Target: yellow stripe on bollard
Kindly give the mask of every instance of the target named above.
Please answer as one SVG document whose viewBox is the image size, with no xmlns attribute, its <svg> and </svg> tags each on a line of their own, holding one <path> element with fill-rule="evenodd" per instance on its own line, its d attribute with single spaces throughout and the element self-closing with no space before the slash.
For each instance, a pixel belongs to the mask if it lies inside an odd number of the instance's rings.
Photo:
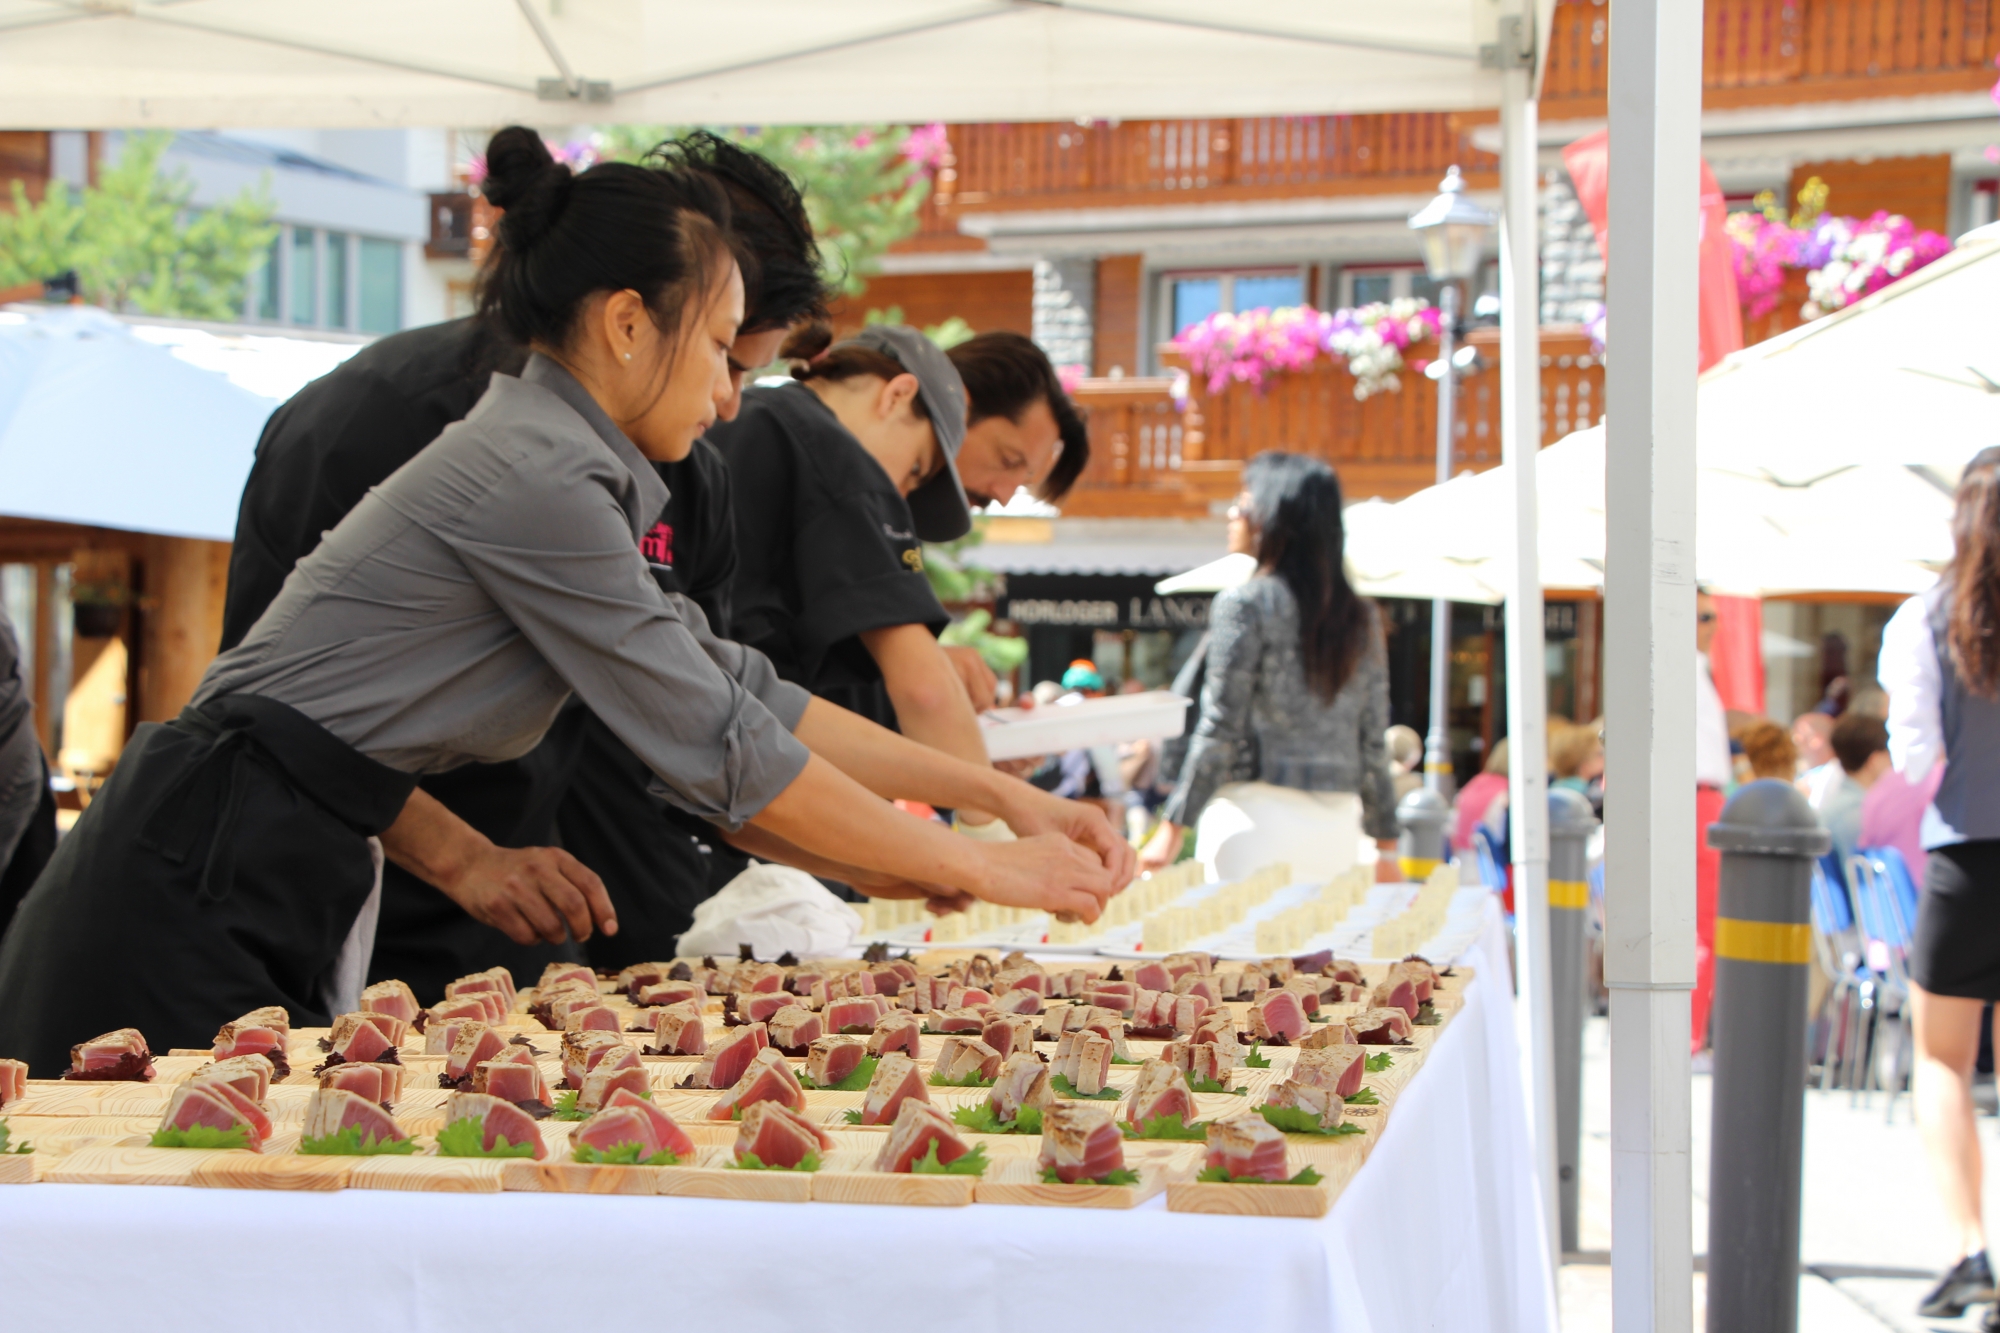
<svg viewBox="0 0 2000 1333">
<path fill-rule="evenodd" d="M 1589 901 L 1589 887 L 1587 881 L 1571 881 L 1551 880 L 1548 885 L 1549 907 L 1556 908 L 1578 910 L 1587 908 Z"/>
<path fill-rule="evenodd" d="M 1806 923 L 1767 922 L 1718 917 L 1716 924 L 1715 949 L 1718 957 L 1762 963 L 1804 965 L 1811 959 L 1811 926 Z"/>
<path fill-rule="evenodd" d="M 1399 868 L 1405 880 L 1413 882 L 1425 881 L 1442 864 L 1439 859 L 1433 858 L 1401 857 L 1399 861 Z"/>
</svg>

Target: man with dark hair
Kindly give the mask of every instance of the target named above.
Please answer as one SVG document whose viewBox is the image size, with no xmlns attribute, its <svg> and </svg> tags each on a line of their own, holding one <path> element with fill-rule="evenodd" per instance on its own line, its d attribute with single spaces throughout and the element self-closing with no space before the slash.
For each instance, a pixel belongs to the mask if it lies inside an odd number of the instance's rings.
<svg viewBox="0 0 2000 1333">
<path fill-rule="evenodd" d="M 968 428 L 956 463 L 969 500 L 975 505 L 1007 502 L 1022 485 L 1043 500 L 1054 504 L 1069 492 L 1089 459 L 1089 441 L 1086 427 L 1043 350 L 1027 337 L 1011 332 L 982 333 L 947 350 L 965 385 L 969 401 Z"/>
<path fill-rule="evenodd" d="M 1861 844 L 1861 824 L 1866 793 L 1890 765 L 1885 724 L 1877 717 L 1848 711 L 1831 729 L 1829 741 L 1842 777 L 1830 787 L 1819 808 L 1820 818 L 1832 836 L 1834 849 L 1844 865 Z"/>
<path fill-rule="evenodd" d="M 224 611 L 223 650 L 239 644 L 274 598 L 294 565 L 368 492 L 474 407 L 495 372 L 518 374 L 527 353 L 481 320 L 466 318 L 381 338 L 280 406 L 265 427 L 240 507 Z M 493 842 L 505 846 L 549 845 L 558 841 L 604 879 L 621 924 L 620 934 L 591 940 L 593 964 L 623 966 L 598 950 L 666 951 L 710 890 L 705 849 L 717 832 L 649 794 L 650 772 L 586 710 L 578 705 L 566 710 L 540 746 L 513 763 L 466 766 L 422 779 L 422 787 Z M 708 171 L 723 183 L 733 204 L 735 241 L 744 268 L 746 311 L 730 356 L 737 379 L 772 360 L 791 325 L 824 316 L 827 298 L 816 244 L 798 190 L 777 167 L 727 141 L 702 132 L 654 151 L 666 163 Z M 583 946 L 517 945 L 502 932 L 475 921 L 433 888 L 391 864 L 384 869 L 381 916 L 369 979 L 400 978 L 428 1001 L 459 975 L 501 963 L 527 985 L 548 960 L 582 961 Z M 666 512 L 641 542 L 660 584 L 700 605 L 718 635 L 727 637 L 735 554 L 728 469 L 712 446 L 699 440 L 686 461 L 657 465 L 671 495 Z"/>
</svg>

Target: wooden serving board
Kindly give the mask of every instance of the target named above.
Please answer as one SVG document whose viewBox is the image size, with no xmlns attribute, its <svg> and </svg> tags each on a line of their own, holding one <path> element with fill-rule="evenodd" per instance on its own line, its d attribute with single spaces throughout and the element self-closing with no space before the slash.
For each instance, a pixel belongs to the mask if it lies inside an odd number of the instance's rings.
<svg viewBox="0 0 2000 1333">
<path fill-rule="evenodd" d="M 876 1154 L 866 1150 L 842 1149 L 829 1153 L 820 1171 L 813 1176 L 812 1198 L 818 1201 L 916 1206 L 966 1206 L 973 1203 L 979 1176 L 927 1175 L 883 1172 L 872 1169 Z"/>
<path fill-rule="evenodd" d="M 34 1182 L 37 1177 L 39 1154 L 31 1152 L 0 1155 L 0 1185 L 26 1184 Z"/>
<path fill-rule="evenodd" d="M 656 1193 L 672 1196 L 802 1203 L 814 1197 L 816 1174 L 801 1171 L 741 1170 L 733 1168 L 733 1151 L 728 1148 L 706 1148 L 691 1165 L 657 1168 Z"/>
<path fill-rule="evenodd" d="M 1188 1181 L 1169 1184 L 1167 1191 L 1167 1207 L 1170 1212 L 1297 1218 L 1322 1218 L 1331 1208 L 1336 1192 L 1324 1181 L 1314 1185 L 1238 1184 L 1207 1183 Z"/>
<path fill-rule="evenodd" d="M 660 1167 L 588 1164 L 565 1160 L 539 1161 L 516 1159 L 504 1162 L 501 1173 L 502 1190 L 513 1192 L 642 1195 L 659 1194 L 658 1175 L 669 1168 Z"/>
<path fill-rule="evenodd" d="M 224 1152 L 212 1154 L 194 1169 L 187 1183 L 199 1187 L 299 1191 L 334 1191 L 346 1188 L 356 1163 L 374 1159 L 351 1157 L 300 1156 L 296 1151 L 249 1153 Z"/>
<path fill-rule="evenodd" d="M 133 1185 L 191 1185 L 197 1170 L 213 1159 L 228 1157 L 254 1157 L 258 1155 L 241 1149 L 211 1150 L 152 1148 L 143 1139 L 133 1138 L 110 1144 L 100 1144 L 83 1148 L 52 1164 L 43 1174 L 42 1179 L 54 1183 Z"/>
<path fill-rule="evenodd" d="M 996 1159 L 975 1189 L 975 1200 L 984 1203 L 1105 1209 L 1129 1209 L 1165 1190 L 1173 1181 L 1189 1179 L 1197 1168 L 1201 1152 L 1197 1144 L 1136 1143 L 1125 1146 L 1125 1164 L 1140 1174 L 1140 1184 L 1130 1186 L 1044 1184 L 1041 1179 L 1038 1155 L 1012 1155 Z"/>
<path fill-rule="evenodd" d="M 482 1159 L 427 1156 L 378 1156 L 350 1159 L 352 1167 L 346 1183 L 348 1188 L 426 1192 L 499 1193 L 506 1159 Z"/>
</svg>

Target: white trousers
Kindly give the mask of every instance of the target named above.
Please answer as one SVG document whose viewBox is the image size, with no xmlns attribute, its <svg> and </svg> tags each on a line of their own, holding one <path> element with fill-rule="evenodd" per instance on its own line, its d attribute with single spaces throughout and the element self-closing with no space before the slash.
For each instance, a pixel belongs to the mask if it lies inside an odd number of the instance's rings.
<svg viewBox="0 0 2000 1333">
<path fill-rule="evenodd" d="M 1195 830 L 1195 857 L 1207 868 L 1209 879 L 1226 883 L 1274 862 L 1288 862 L 1294 880 L 1328 880 L 1356 865 L 1362 807 L 1357 793 L 1309 792 L 1262 782 L 1238 782 L 1221 786 L 1199 815 Z"/>
</svg>

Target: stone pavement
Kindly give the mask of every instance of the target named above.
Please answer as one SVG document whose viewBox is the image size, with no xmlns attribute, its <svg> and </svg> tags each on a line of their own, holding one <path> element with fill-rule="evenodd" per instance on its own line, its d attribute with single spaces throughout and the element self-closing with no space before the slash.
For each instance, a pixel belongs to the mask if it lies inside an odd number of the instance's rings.
<svg viewBox="0 0 2000 1333">
<path fill-rule="evenodd" d="M 1915 1304 L 1952 1255 L 1906 1095 L 1896 1101 L 1893 1122 L 1885 1123 L 1885 1096 L 1876 1092 L 1860 1103 L 1848 1092 L 1807 1092 L 1800 1326 L 1805 1333 L 1929 1333 L 1977 1329 L 1981 1311 L 1976 1308 L 1959 1320 L 1920 1319 Z M 1559 1288 L 1564 1333 L 1611 1333 L 1608 1024 L 1593 1018 L 1586 1026 L 1580 1236 L 1583 1249 L 1562 1267 Z M 1693 1115 L 1694 1244 L 1698 1269 L 1705 1247 L 1711 1079 L 1700 1074 L 1692 1089 Z M 1989 1222 L 2000 1222 L 2000 1121 L 1982 1116 L 1979 1127 L 1987 1156 L 1986 1208 Z M 1703 1328 L 1703 1277 L 1698 1270 L 1694 1282 L 1695 1329 Z"/>
</svg>

